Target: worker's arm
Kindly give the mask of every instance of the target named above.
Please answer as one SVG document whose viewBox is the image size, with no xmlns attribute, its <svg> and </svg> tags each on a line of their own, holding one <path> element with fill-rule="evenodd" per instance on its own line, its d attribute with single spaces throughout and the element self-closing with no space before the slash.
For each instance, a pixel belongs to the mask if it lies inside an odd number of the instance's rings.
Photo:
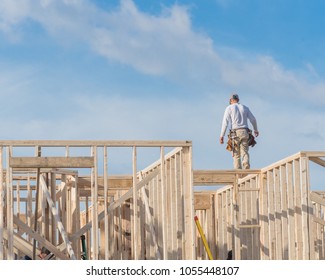
<svg viewBox="0 0 325 280">
<path fill-rule="evenodd" d="M 228 122 L 230 118 L 229 107 L 227 107 L 224 113 L 222 124 L 220 136 L 219 140 L 220 144 L 223 144 L 224 142 L 224 135 L 225 135 L 228 124 Z"/>
</svg>

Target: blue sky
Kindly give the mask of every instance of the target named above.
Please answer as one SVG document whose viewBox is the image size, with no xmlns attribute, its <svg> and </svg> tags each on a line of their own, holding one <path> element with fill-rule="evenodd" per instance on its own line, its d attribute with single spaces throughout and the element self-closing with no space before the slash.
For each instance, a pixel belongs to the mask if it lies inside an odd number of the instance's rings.
<svg viewBox="0 0 325 280">
<path fill-rule="evenodd" d="M 134 140 L 192 140 L 194 169 L 232 169 L 231 155 L 218 142 L 223 114 L 230 92 L 238 93 L 242 103 L 248 106 L 257 118 L 260 134 L 257 140 L 258 144 L 251 151 L 251 168 L 261 168 L 301 150 L 324 150 L 325 38 L 324 34 L 325 20 L 322 12 L 325 8 L 324 1 L 290 0 L 199 0 L 162 0 L 158 1 L 130 0 L 115 1 L 65 0 L 1 0 L 0 5 L 0 80 L 2 107 L 0 111 L 1 139 L 81 139 Z"/>
</svg>

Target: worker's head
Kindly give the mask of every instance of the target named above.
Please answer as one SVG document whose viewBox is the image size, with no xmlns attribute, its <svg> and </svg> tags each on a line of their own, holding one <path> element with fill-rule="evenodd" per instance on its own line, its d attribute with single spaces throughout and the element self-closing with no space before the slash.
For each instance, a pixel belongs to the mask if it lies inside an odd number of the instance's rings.
<svg viewBox="0 0 325 280">
<path fill-rule="evenodd" d="M 233 92 L 230 96 L 229 104 L 238 103 L 239 102 L 239 98 L 238 94 L 234 93 Z"/>
<path fill-rule="evenodd" d="M 42 247 L 41 250 L 40 254 L 39 255 L 40 259 L 45 259 L 48 254 L 49 256 L 50 252 L 46 247 Z"/>
</svg>

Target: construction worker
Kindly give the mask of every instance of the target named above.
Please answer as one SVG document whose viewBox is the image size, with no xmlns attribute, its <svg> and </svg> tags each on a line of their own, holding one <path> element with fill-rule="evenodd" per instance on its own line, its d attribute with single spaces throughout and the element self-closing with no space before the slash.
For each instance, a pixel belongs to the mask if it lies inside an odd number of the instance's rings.
<svg viewBox="0 0 325 280">
<path fill-rule="evenodd" d="M 224 144 L 224 138 L 228 125 L 230 129 L 230 133 L 229 136 L 232 142 L 230 146 L 233 154 L 233 164 L 235 169 L 250 169 L 250 162 L 248 150 L 249 150 L 249 134 L 248 119 L 253 126 L 255 138 L 259 135 L 256 119 L 249 109 L 249 108 L 239 103 L 239 96 L 233 92 L 230 97 L 229 106 L 225 110 L 222 125 L 220 137 L 220 144 Z"/>
<path fill-rule="evenodd" d="M 43 246 L 41 249 L 40 254 L 38 256 L 41 260 L 45 260 L 49 258 L 46 257 L 51 253 L 47 248 Z"/>
</svg>

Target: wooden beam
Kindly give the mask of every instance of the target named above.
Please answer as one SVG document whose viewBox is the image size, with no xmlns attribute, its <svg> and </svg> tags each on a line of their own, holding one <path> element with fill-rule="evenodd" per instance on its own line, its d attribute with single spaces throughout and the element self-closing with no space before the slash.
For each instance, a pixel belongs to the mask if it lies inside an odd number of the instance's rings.
<svg viewBox="0 0 325 280">
<path fill-rule="evenodd" d="M 194 209 L 197 210 L 206 210 L 211 208 L 211 195 L 209 194 L 194 194 Z"/>
<path fill-rule="evenodd" d="M 311 192 L 310 197 L 310 199 L 314 202 L 321 204 L 321 205 L 325 206 L 325 199 L 316 193 L 315 192 Z"/>
<path fill-rule="evenodd" d="M 236 179 L 236 176 L 240 175 L 244 175 L 259 174 L 261 170 L 256 170 L 250 169 L 246 170 L 240 169 L 237 169 L 233 170 L 194 170 L 193 173 L 193 182 L 194 186 L 201 186 L 227 184 L 233 184 Z"/>
<path fill-rule="evenodd" d="M 94 166 L 94 157 L 10 157 L 10 161 L 9 163 L 11 168 L 51 168 L 49 167 L 56 168 L 90 168 Z"/>
<path fill-rule="evenodd" d="M 114 176 L 108 176 L 107 183 L 109 189 L 128 190 L 132 187 L 132 175 L 116 175 Z M 91 182 L 90 177 L 82 176 L 78 178 L 78 188 L 91 187 Z M 103 177 L 98 177 L 98 188 L 100 189 L 104 189 L 104 187 L 105 181 Z"/>
<path fill-rule="evenodd" d="M 38 241 L 38 243 L 50 250 L 55 256 L 62 260 L 68 260 L 69 258 L 64 254 L 57 249 L 52 243 L 48 241 L 39 234 L 37 233 L 30 227 L 24 223 L 18 218 L 15 215 L 14 217 L 14 222 L 20 229 L 24 231 L 31 237 Z M 33 249 L 31 244 L 31 250 Z"/>
<path fill-rule="evenodd" d="M 122 196 L 107 207 L 107 213 L 109 213 L 121 205 L 127 200 L 131 198 L 133 193 L 133 189 L 130 189 L 128 192 L 123 195 Z M 139 190 L 147 184 L 155 177 L 157 176 L 160 170 L 158 169 L 157 169 L 148 175 L 143 178 L 143 180 L 139 181 L 136 186 L 136 189 Z M 80 236 L 88 231 L 92 226 L 92 222 L 90 221 L 70 237 L 71 241 L 75 240 L 75 239 L 80 237 Z M 98 214 L 98 222 L 99 222 L 105 217 L 104 213 L 105 214 L 104 210 Z"/>
<path fill-rule="evenodd" d="M 71 259 L 75 260 L 76 259 L 75 254 L 71 245 L 71 243 L 68 238 L 68 235 L 65 229 L 64 228 L 59 216 L 58 211 L 51 197 L 51 195 L 48 189 L 47 190 L 47 186 L 43 176 L 40 176 L 40 183 L 43 190 L 43 192 L 46 198 L 52 213 L 57 225 L 58 229 L 60 232 L 69 254 Z"/>
<path fill-rule="evenodd" d="M 5 146 L 28 147 L 34 146 L 49 147 L 64 147 L 68 146 L 73 147 L 87 147 L 94 146 L 101 147 L 105 146 L 110 147 L 130 147 L 134 146 L 139 147 L 159 147 L 163 146 L 168 147 L 175 147 L 192 146 L 192 141 L 184 140 L 186 141 L 169 141 L 167 140 L 163 141 L 131 140 L 127 141 L 121 140 L 0 140 L 0 146 Z"/>
<path fill-rule="evenodd" d="M 323 226 L 325 226 L 325 221 L 324 220 L 313 215 L 312 216 L 313 221 Z"/>
<path fill-rule="evenodd" d="M 21 237 L 16 233 L 13 234 L 14 242 L 14 248 L 16 248 L 19 252 L 29 256 L 30 257 L 32 257 L 33 246 L 27 241 Z M 8 238 L 8 230 L 6 229 L 4 229 L 4 239 L 7 240 Z M 37 252 L 38 255 L 40 253 L 38 249 Z"/>
<path fill-rule="evenodd" d="M 309 159 L 315 163 L 316 163 L 324 167 L 325 167 L 325 160 L 322 159 L 318 157 L 310 157 Z"/>
<path fill-rule="evenodd" d="M 235 181 L 236 175 L 232 172 L 226 172 L 228 171 L 223 172 L 215 170 L 194 170 L 193 173 L 193 178 L 194 186 L 204 185 L 205 186 L 209 185 L 226 184 L 231 184 Z"/>
</svg>

